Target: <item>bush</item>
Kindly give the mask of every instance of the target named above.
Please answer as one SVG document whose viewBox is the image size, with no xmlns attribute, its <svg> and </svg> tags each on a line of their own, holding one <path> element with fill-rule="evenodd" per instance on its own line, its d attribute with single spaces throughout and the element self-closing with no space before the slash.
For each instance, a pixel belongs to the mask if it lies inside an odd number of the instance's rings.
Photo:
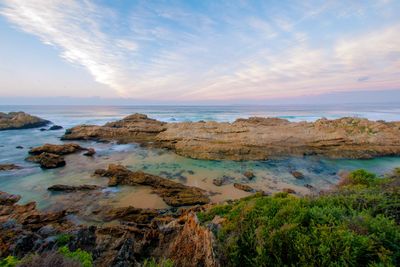
<svg viewBox="0 0 400 267">
<path fill-rule="evenodd" d="M 93 266 L 93 262 L 92 255 L 84 250 L 78 249 L 75 251 L 71 252 L 67 246 L 62 246 L 64 247 L 59 248 L 58 252 L 64 256 L 71 259 L 79 261 L 83 267 L 91 267 Z"/>
<path fill-rule="evenodd" d="M 342 186 L 347 185 L 360 185 L 369 186 L 377 182 L 378 180 L 375 174 L 365 171 L 367 170 L 360 169 L 352 172 L 340 182 L 341 187 Z"/>
<path fill-rule="evenodd" d="M 386 190 L 385 184 L 394 183 L 389 179 L 376 179 L 376 176 L 365 171 L 359 170 L 354 172 L 349 176 L 351 183 L 344 187 L 320 196 L 299 198 L 288 194 L 277 194 L 273 196 L 262 196 L 258 195 L 234 202 L 228 205 L 218 205 L 200 215 L 203 222 L 210 221 L 218 214 L 226 219 L 219 231 L 216 232 L 219 252 L 222 258 L 222 265 L 231 266 L 383 266 L 400 266 L 400 232 L 398 208 L 400 204 L 399 190 Z"/>
<path fill-rule="evenodd" d="M 54 252 L 49 252 L 41 254 L 32 254 L 25 257 L 20 261 L 22 262 L 18 264 L 18 267 L 73 267 L 80 267 L 82 266 L 80 262 L 76 260 L 68 258 L 64 256 L 56 251 L 52 251 Z"/>
<path fill-rule="evenodd" d="M 13 267 L 17 265 L 20 261 L 19 259 L 13 256 L 9 256 L 1 260 L 0 261 L 0 267 Z"/>
<path fill-rule="evenodd" d="M 56 239 L 57 245 L 62 246 L 66 245 L 71 240 L 73 236 L 69 234 L 60 234 L 56 236 Z"/>
</svg>

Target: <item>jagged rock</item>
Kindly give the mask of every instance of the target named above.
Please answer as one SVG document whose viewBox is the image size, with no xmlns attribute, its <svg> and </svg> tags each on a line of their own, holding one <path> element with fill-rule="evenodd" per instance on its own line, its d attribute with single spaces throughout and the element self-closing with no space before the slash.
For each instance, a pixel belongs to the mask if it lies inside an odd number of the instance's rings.
<svg viewBox="0 0 400 267">
<path fill-rule="evenodd" d="M 50 169 L 65 166 L 66 163 L 63 157 L 59 155 L 51 153 L 44 152 L 40 154 L 28 157 L 26 160 L 32 162 L 40 164 L 40 167 L 44 169 Z"/>
<path fill-rule="evenodd" d="M 51 131 L 55 130 L 59 130 L 63 129 L 63 127 L 58 125 L 54 125 L 52 126 L 47 130 Z"/>
<path fill-rule="evenodd" d="M 17 202 L 21 199 L 21 196 L 7 193 L 5 192 L 0 191 L 0 205 L 12 205 Z"/>
<path fill-rule="evenodd" d="M 82 191 L 97 190 L 102 188 L 102 187 L 95 185 L 79 185 L 77 186 L 65 185 L 58 184 L 56 185 L 51 186 L 46 190 L 53 191 L 71 192 L 76 191 Z"/>
<path fill-rule="evenodd" d="M 275 118 L 259 118 L 239 119 L 232 123 L 202 122 L 183 122 L 165 123 L 150 119 L 146 115 L 134 114 L 119 121 L 100 126 L 78 126 L 68 130 L 62 138 L 66 140 L 101 140 L 138 143 L 171 149 L 180 155 L 193 158 L 219 160 L 223 159 L 236 160 L 263 160 L 276 157 L 314 155 L 320 155 L 332 158 L 367 158 L 400 155 L 400 122 L 386 122 L 355 118 L 344 118 L 333 120 L 322 119 L 315 122 L 291 122 L 287 120 Z"/>
<path fill-rule="evenodd" d="M 48 153 L 59 155 L 65 155 L 70 154 L 84 150 L 86 149 L 84 147 L 83 149 L 80 145 L 72 143 L 67 144 L 58 145 L 52 144 L 45 144 L 45 145 L 33 148 L 29 151 L 29 154 L 36 155 L 38 155 L 45 152 Z"/>
<path fill-rule="evenodd" d="M 250 180 L 252 180 L 255 176 L 253 172 L 251 171 L 246 171 L 243 175 Z"/>
<path fill-rule="evenodd" d="M 51 123 L 48 121 L 35 116 L 33 116 L 23 112 L 16 112 L 4 113 L 0 112 L 0 131 L 3 130 L 10 130 L 23 129 L 41 127 Z"/>
<path fill-rule="evenodd" d="M 304 174 L 298 171 L 291 171 L 292 176 L 297 179 L 304 179 Z"/>
<path fill-rule="evenodd" d="M 83 154 L 85 156 L 89 156 L 89 157 L 93 156 L 96 152 L 95 149 L 91 148 L 89 148 L 86 150 L 88 151 Z"/>
<path fill-rule="evenodd" d="M 248 192 L 255 192 L 255 190 L 251 187 L 247 185 L 238 183 L 234 183 L 234 187 L 240 190 L 242 190 Z"/>
<path fill-rule="evenodd" d="M 0 164 L 0 171 L 7 171 L 20 169 L 23 168 L 19 166 L 14 164 Z"/>
<path fill-rule="evenodd" d="M 96 170 L 95 174 L 105 177 L 109 177 L 109 186 L 124 185 L 144 185 L 151 186 L 154 190 L 154 192 L 161 196 L 166 203 L 171 206 L 180 206 L 201 204 L 205 204 L 209 202 L 208 198 L 201 189 L 184 185 L 161 177 L 141 172 L 133 172 L 120 165 L 110 164 L 107 170 Z"/>
</svg>

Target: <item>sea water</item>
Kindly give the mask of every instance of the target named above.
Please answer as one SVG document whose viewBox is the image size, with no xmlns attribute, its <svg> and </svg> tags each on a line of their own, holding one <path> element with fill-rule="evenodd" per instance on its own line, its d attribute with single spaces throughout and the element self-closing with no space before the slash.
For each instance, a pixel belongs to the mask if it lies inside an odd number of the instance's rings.
<svg viewBox="0 0 400 267">
<path fill-rule="evenodd" d="M 51 170 L 42 170 L 35 164 L 24 161 L 30 148 L 47 143 L 58 144 L 66 129 L 79 124 L 90 124 L 101 125 L 107 122 L 117 120 L 133 113 L 142 113 L 159 120 L 170 122 L 210 120 L 231 122 L 238 118 L 256 116 L 285 118 L 291 121 L 313 121 L 322 117 L 333 118 L 348 116 L 391 121 L 400 120 L 400 109 L 395 106 L 385 105 L 326 107 L 309 106 L 187 106 L 60 106 L 0 106 L 0 112 L 23 111 L 49 120 L 65 129 L 55 131 L 41 131 L 37 128 L 32 129 L 0 131 L 0 163 L 12 163 L 20 165 L 23 169 L 14 171 L 0 172 L 0 190 L 22 195 L 22 202 L 36 201 L 41 209 L 59 201 L 59 195 L 47 192 L 47 187 L 56 184 L 67 184 L 71 185 L 88 184 L 106 185 L 108 179 L 92 177 L 96 168 L 105 168 L 111 163 L 122 164 L 133 170 L 139 170 L 161 176 L 185 184 L 202 188 L 209 191 L 211 200 L 215 202 L 247 196 L 249 193 L 238 190 L 229 184 L 217 187 L 212 183 L 213 179 L 225 177 L 238 182 L 248 182 L 242 173 L 251 170 L 255 175 L 255 179 L 248 184 L 254 188 L 271 193 L 290 187 L 300 194 L 306 194 L 308 190 L 305 185 L 310 185 L 319 190 L 328 188 L 337 183 L 341 172 L 362 168 L 384 175 L 400 165 L 400 157 L 387 157 L 369 160 L 334 160 L 318 157 L 289 157 L 276 160 L 235 162 L 231 161 L 213 161 L 189 159 L 166 150 L 144 148 L 134 144 L 121 145 L 113 143 L 77 142 L 83 146 L 95 148 L 97 152 L 94 158 L 75 154 L 66 156 L 67 166 Z M 111 189 L 111 202 L 118 206 L 134 206 L 144 208 L 166 208 L 166 204 L 147 187 L 137 187 L 121 186 Z M 306 178 L 300 180 L 296 179 L 290 174 L 294 170 L 302 172 Z M 16 149 L 20 145 L 23 149 Z"/>
</svg>

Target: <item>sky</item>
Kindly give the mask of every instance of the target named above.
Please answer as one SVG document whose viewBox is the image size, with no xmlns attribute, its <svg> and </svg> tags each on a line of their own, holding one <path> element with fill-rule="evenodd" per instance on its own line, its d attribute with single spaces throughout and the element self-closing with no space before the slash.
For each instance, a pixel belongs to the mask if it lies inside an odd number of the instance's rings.
<svg viewBox="0 0 400 267">
<path fill-rule="evenodd" d="M 0 102 L 29 98 L 46 99 L 119 99 L 123 102 L 130 100 L 140 103 L 269 103 L 283 99 L 318 99 L 318 95 L 327 98 L 331 95 L 355 96 L 357 100 L 372 101 L 374 95 L 389 101 L 400 92 L 400 0 L 338 0 L 328 1 L 306 0 L 302 1 L 268 0 L 190 0 L 182 1 L 88 0 L 84 1 L 74 0 L 0 0 Z"/>
</svg>

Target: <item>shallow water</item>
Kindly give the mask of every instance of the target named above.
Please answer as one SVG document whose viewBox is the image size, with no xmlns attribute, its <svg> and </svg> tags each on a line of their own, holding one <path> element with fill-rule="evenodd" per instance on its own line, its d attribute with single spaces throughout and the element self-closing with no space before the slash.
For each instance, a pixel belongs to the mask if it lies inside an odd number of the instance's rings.
<svg viewBox="0 0 400 267">
<path fill-rule="evenodd" d="M 328 188 L 338 181 L 340 172 L 361 168 L 367 169 L 381 175 L 400 165 L 400 158 L 382 158 L 370 160 L 332 160 L 315 157 L 294 157 L 277 160 L 236 162 L 230 161 L 212 161 L 188 159 L 165 150 L 144 148 L 134 144 L 120 145 L 111 143 L 79 142 L 82 146 L 96 148 L 97 154 L 92 158 L 77 154 L 66 156 L 67 166 L 51 170 L 41 170 L 37 165 L 24 160 L 30 147 L 41 145 L 45 143 L 62 143 L 59 139 L 65 131 L 41 131 L 37 129 L 0 131 L 0 163 L 14 163 L 25 167 L 21 170 L 0 173 L 0 190 L 23 195 L 22 202 L 37 201 L 40 208 L 45 208 L 62 201 L 63 194 L 50 194 L 46 188 L 55 184 L 90 184 L 107 185 L 107 179 L 91 176 L 96 168 L 105 168 L 111 163 L 122 164 L 133 170 L 140 170 L 165 177 L 185 184 L 202 188 L 209 192 L 211 200 L 215 202 L 243 197 L 250 194 L 235 188 L 230 184 L 218 187 L 212 184 L 213 179 L 226 176 L 237 182 L 247 182 L 254 188 L 269 192 L 273 192 L 290 187 L 300 194 L 306 194 L 310 192 L 304 185 L 309 184 L 318 189 Z M 281 118 L 296 112 L 300 115 L 290 120 L 319 118 L 319 113 L 327 117 L 327 111 L 310 111 L 270 110 L 250 108 L 246 109 L 240 108 L 222 109 L 217 107 L 211 108 L 164 108 L 160 107 L 156 109 L 127 107 L 63 107 L 7 107 L 2 106 L 0 111 L 23 110 L 50 120 L 66 128 L 79 124 L 102 124 L 135 112 L 143 112 L 154 118 L 171 121 L 210 119 L 222 121 L 231 121 L 239 117 L 246 117 L 256 115 L 281 114 Z M 113 189 L 109 192 L 106 201 L 118 207 L 131 205 L 142 208 L 166 208 L 167 206 L 160 197 L 152 193 L 150 188 L 142 186 L 138 187 L 122 186 Z M 290 173 L 294 169 L 306 175 L 304 180 L 295 179 Z M 242 173 L 249 170 L 253 171 L 256 177 L 249 182 Z M 397 119 L 398 111 L 385 111 L 386 116 Z M 343 112 L 336 112 L 338 117 L 349 114 Z M 24 149 L 15 149 L 19 145 L 23 145 Z M 379 118 L 379 112 L 372 115 Z"/>
</svg>

